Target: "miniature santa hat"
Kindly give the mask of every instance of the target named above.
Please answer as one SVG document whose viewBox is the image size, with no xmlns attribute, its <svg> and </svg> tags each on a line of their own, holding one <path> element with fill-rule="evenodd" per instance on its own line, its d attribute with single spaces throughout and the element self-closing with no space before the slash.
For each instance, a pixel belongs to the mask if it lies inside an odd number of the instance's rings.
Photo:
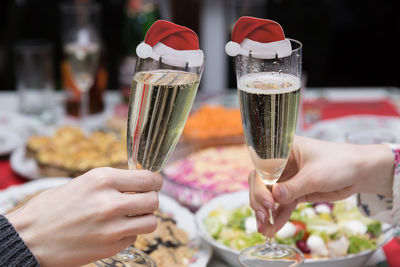
<svg viewBox="0 0 400 267">
<path fill-rule="evenodd" d="M 268 59 L 279 57 L 278 58 L 286 57 L 290 55 L 292 50 L 290 41 L 286 39 L 282 28 L 276 21 L 245 16 L 239 18 L 237 22 L 236 22 L 232 31 L 232 41 L 228 42 L 225 47 L 226 53 L 230 56 L 235 56 L 239 55 L 249 56 L 251 50 L 251 56 L 255 58 Z"/>
<path fill-rule="evenodd" d="M 181 26 L 165 20 L 158 20 L 150 27 L 145 37 L 145 40 L 137 46 L 136 51 L 138 57 L 143 58 L 152 58 L 157 61 L 160 60 L 166 64 L 179 67 L 198 67 L 203 65 L 204 56 L 202 50 L 199 49 L 199 42 L 196 33 L 187 27 Z"/>
</svg>

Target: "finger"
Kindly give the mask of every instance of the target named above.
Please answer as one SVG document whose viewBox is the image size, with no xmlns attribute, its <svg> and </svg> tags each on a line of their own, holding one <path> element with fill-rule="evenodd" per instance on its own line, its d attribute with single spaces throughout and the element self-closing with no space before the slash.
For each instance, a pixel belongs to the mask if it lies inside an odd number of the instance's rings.
<svg viewBox="0 0 400 267">
<path fill-rule="evenodd" d="M 157 209 L 159 205 L 159 201 L 158 194 L 154 191 L 149 192 L 132 194 L 127 193 L 123 194 L 120 206 L 119 213 L 121 215 L 130 215 L 134 216 L 153 213 Z"/>
<path fill-rule="evenodd" d="M 344 199 L 348 197 L 353 194 L 355 190 L 353 186 L 349 186 L 343 189 L 331 192 L 317 192 L 309 194 L 303 196 L 298 199 L 298 202 L 311 202 L 332 201 L 336 201 Z"/>
<path fill-rule="evenodd" d="M 258 225 L 258 232 L 268 237 L 273 237 L 275 233 L 275 229 L 274 231 L 275 226 L 268 221 L 267 221 L 264 223 L 259 222 Z"/>
<path fill-rule="evenodd" d="M 110 186 L 121 192 L 137 192 L 158 191 L 160 190 L 163 182 L 161 174 L 151 172 L 147 170 L 127 170 L 106 167 L 102 168 L 97 168 L 90 172 L 97 178 L 100 185 Z"/>
<path fill-rule="evenodd" d="M 255 171 L 252 171 L 249 175 L 249 185 L 250 189 L 249 192 L 250 204 L 251 208 L 255 211 L 256 217 L 259 222 L 263 223 L 269 219 L 269 214 L 268 207 L 273 207 L 273 202 L 271 194 L 264 184 L 257 175 Z"/>
<path fill-rule="evenodd" d="M 127 248 L 132 245 L 136 242 L 137 236 L 127 236 L 118 241 L 119 245 L 124 249 Z"/>
<path fill-rule="evenodd" d="M 289 219 L 292 213 L 296 207 L 297 205 L 297 201 L 287 204 L 282 204 L 278 206 L 275 212 L 275 223 L 274 228 L 275 232 L 278 232 L 284 225 Z"/>
<path fill-rule="evenodd" d="M 157 225 L 157 220 L 156 216 L 152 215 L 147 215 L 131 217 L 125 217 L 120 224 L 120 234 L 122 237 L 131 236 L 135 236 L 141 234 L 145 234 L 153 232 L 156 229 Z"/>
<path fill-rule="evenodd" d="M 298 198 L 307 194 L 314 193 L 312 192 L 318 191 L 319 184 L 313 183 L 307 169 L 302 169 L 291 179 L 280 183 L 276 183 L 273 187 L 272 194 L 275 201 L 281 204 L 288 204 L 294 201 Z"/>
<path fill-rule="evenodd" d="M 293 211 L 296 207 L 298 202 L 294 202 L 289 204 L 283 205 L 279 205 L 275 210 L 273 214 L 274 218 L 274 225 L 269 222 L 263 223 L 265 224 L 260 224 L 258 228 L 258 231 L 268 237 L 274 237 L 275 233 L 278 232 L 289 219 Z"/>
</svg>

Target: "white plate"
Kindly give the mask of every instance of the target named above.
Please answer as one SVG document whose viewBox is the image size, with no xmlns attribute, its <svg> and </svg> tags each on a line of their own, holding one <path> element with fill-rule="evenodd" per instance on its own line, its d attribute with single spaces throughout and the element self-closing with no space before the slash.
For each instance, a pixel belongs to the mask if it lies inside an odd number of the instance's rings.
<svg viewBox="0 0 400 267">
<path fill-rule="evenodd" d="M 327 141 L 341 142 L 345 142 L 346 133 L 357 130 L 364 129 L 385 128 L 393 131 L 397 136 L 398 140 L 400 140 L 400 118 L 396 117 L 384 116 L 359 115 L 355 116 L 348 116 L 335 119 L 331 119 L 322 121 L 317 123 L 307 130 L 303 132 L 303 135 L 309 137 Z"/>
<path fill-rule="evenodd" d="M 4 156 L 8 155 L 22 143 L 22 139 L 18 134 L 14 133 L 11 129 L 4 127 L 0 126 L 0 156 Z"/>
<path fill-rule="evenodd" d="M 171 198 L 160 193 L 159 196 L 159 208 L 164 212 L 171 214 L 177 223 L 177 226 L 184 230 L 189 234 L 190 238 L 198 248 L 196 253 L 193 258 L 193 262 L 188 267 L 205 267 L 210 259 L 212 254 L 212 250 L 210 245 L 202 241 L 197 232 L 194 215 L 187 209 L 183 207 L 177 202 Z M 71 180 L 70 178 L 43 178 L 20 185 L 10 187 L 0 192 L 0 214 L 4 214 L 27 196 L 39 191 L 59 186 L 64 184 Z"/>
<path fill-rule="evenodd" d="M 36 162 L 33 158 L 26 157 L 26 149 L 24 145 L 22 145 L 13 151 L 10 157 L 10 161 L 11 169 L 17 174 L 22 177 L 33 180 L 33 179 L 37 179 L 42 178 L 39 168 Z"/>
<path fill-rule="evenodd" d="M 248 191 L 242 191 L 240 192 L 225 194 L 217 197 L 208 202 L 199 209 L 195 214 L 196 224 L 199 234 L 204 240 L 212 246 L 216 254 L 227 262 L 231 266 L 241 266 L 237 259 L 240 252 L 230 248 L 218 242 L 211 236 L 208 233 L 203 222 L 205 218 L 207 218 L 210 212 L 219 207 L 223 207 L 230 210 L 243 205 L 249 202 L 248 197 Z M 350 267 L 348 266 L 357 267 L 365 266 L 364 264 L 374 252 L 369 250 L 360 253 L 338 258 L 328 259 L 323 260 L 307 259 L 305 261 L 301 266 L 308 267 Z M 389 231 L 385 237 L 389 237 L 391 234 Z M 387 227 L 385 223 L 384 227 Z"/>
</svg>

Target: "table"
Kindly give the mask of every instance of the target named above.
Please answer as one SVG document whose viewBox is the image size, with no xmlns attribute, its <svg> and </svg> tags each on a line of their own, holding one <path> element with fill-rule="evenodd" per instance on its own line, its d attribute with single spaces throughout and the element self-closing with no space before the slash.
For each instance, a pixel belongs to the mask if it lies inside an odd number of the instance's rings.
<svg viewBox="0 0 400 267">
<path fill-rule="evenodd" d="M 298 133 L 302 134 L 314 124 L 320 121 L 348 115 L 361 114 L 365 114 L 385 116 L 400 116 L 400 88 L 377 88 L 362 88 L 311 88 L 304 92 L 302 98 L 302 107 L 299 122 Z M 110 91 L 105 93 L 105 109 L 103 113 L 91 117 L 94 125 L 100 123 L 112 113 L 114 108 L 120 101 L 119 93 L 115 91 Z M 7 160 L 2 160 L 0 163 L 1 178 L 0 176 L 0 188 L 4 188 L 12 184 L 17 184 L 27 182 L 22 178 L 16 176 L 11 170 Z M 10 91 L 0 92 L 0 114 L 3 112 L 18 112 L 18 100 L 15 92 Z M 75 120 L 66 116 L 60 107 L 65 95 L 61 92 L 55 93 L 55 101 L 56 105 L 55 112 L 60 120 L 60 124 L 73 121 Z M 377 262 L 381 267 L 385 259 L 385 253 L 380 248 L 368 262 L 367 266 L 377 266 Z M 215 98 L 222 97 L 224 101 L 235 101 L 235 90 L 227 90 L 224 95 L 212 96 Z M 400 245 L 392 244 L 385 249 L 386 252 L 390 251 L 391 255 L 400 254 Z M 224 267 L 228 266 L 220 260 L 214 257 L 208 265 L 210 267 Z M 199 99 L 210 99 L 210 96 L 204 95 L 200 95 Z M 49 125 L 46 127 L 56 127 L 56 125 Z M 3 182 L 7 179 L 7 183 Z M 395 263 L 391 263 L 393 267 Z"/>
</svg>

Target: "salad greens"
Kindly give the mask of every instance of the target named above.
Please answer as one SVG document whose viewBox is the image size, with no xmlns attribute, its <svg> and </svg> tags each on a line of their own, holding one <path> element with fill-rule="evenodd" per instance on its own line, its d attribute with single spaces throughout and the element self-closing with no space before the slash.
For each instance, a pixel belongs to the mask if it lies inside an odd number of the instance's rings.
<svg viewBox="0 0 400 267">
<path fill-rule="evenodd" d="M 364 236 L 350 236 L 349 238 L 350 244 L 348 249 L 348 253 L 351 254 L 356 253 L 369 249 L 375 249 L 376 247 L 376 242 L 373 240 L 371 240 Z"/>
<path fill-rule="evenodd" d="M 286 228 L 292 230 L 284 230 L 285 226 L 279 231 L 275 237 L 275 241 L 279 243 L 294 246 L 302 250 L 306 257 L 321 258 L 341 256 L 357 253 L 370 249 L 372 250 L 376 248 L 382 231 L 382 224 L 378 221 L 368 218 L 362 216 L 357 207 L 354 201 L 345 200 L 333 203 L 317 203 L 313 204 L 305 203 L 300 203 L 293 212 L 288 223 L 291 226 Z M 248 205 L 244 205 L 229 211 L 221 206 L 212 211 L 204 221 L 207 232 L 218 242 L 236 250 L 242 250 L 248 247 L 264 243 L 266 238 L 257 231 L 256 221 L 253 212 Z M 324 207 L 316 208 L 319 205 L 327 205 Z M 326 246 L 321 249 L 321 244 Z"/>
</svg>

